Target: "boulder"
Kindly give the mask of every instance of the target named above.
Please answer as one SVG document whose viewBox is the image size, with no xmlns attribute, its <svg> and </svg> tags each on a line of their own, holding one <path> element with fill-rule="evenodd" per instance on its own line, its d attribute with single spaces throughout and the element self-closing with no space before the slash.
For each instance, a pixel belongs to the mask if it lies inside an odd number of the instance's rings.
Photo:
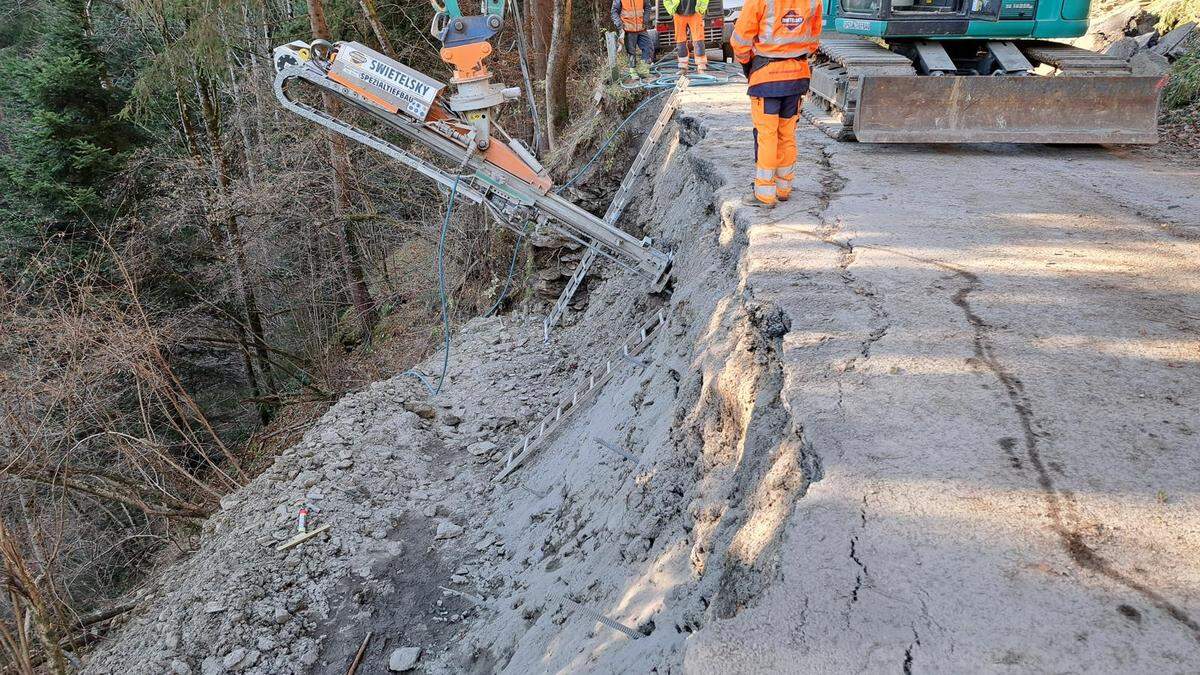
<svg viewBox="0 0 1200 675">
<path fill-rule="evenodd" d="M 464 528 L 449 521 L 442 521 L 438 526 L 436 530 L 435 539 L 441 540 L 455 538 L 463 534 Z"/>
<path fill-rule="evenodd" d="M 234 650 L 225 656 L 222 663 L 223 667 L 227 670 L 232 670 L 239 669 L 242 662 L 247 659 L 248 651 L 244 648 L 239 648 Z"/>
<path fill-rule="evenodd" d="M 1142 51 L 1135 54 L 1129 61 L 1133 76 L 1155 76 L 1164 74 L 1170 70 L 1170 63 L 1166 57 L 1155 53 L 1151 51 Z"/>
<path fill-rule="evenodd" d="M 425 403 L 416 401 L 408 401 L 404 403 L 404 408 L 410 412 L 412 412 L 423 419 L 433 419 L 436 415 L 436 413 L 432 407 Z"/>
<path fill-rule="evenodd" d="M 1126 37 L 1122 37 L 1110 45 L 1104 52 L 1106 55 L 1116 57 L 1127 62 L 1133 55 L 1139 51 L 1138 43 L 1135 38 Z"/>
<path fill-rule="evenodd" d="M 474 456 L 480 456 L 488 454 L 498 447 L 494 442 L 488 441 L 481 441 L 471 444 L 467 449 L 468 453 Z"/>
<path fill-rule="evenodd" d="M 415 668 L 420 658 L 421 650 L 419 647 L 404 647 L 396 649 L 391 653 L 388 664 L 388 670 L 392 672 L 405 672 Z"/>
<path fill-rule="evenodd" d="M 291 619 L 291 615 L 287 610 L 282 607 L 276 607 L 273 613 L 273 617 L 276 624 L 281 625 L 286 624 Z"/>
</svg>

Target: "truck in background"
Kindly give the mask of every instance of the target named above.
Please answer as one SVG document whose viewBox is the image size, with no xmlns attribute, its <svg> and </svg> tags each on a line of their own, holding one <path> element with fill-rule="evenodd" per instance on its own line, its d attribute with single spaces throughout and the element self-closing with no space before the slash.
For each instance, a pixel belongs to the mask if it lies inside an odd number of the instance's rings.
<svg viewBox="0 0 1200 675">
<path fill-rule="evenodd" d="M 704 18 L 706 50 L 720 48 L 724 51 L 727 40 L 727 24 L 722 0 L 709 0 L 709 4 Z M 655 53 L 660 58 L 665 55 L 674 53 L 675 45 L 675 35 L 672 16 L 666 11 L 661 0 L 657 0 L 656 7 L 656 23 L 655 28 L 657 36 Z M 740 6 L 743 0 L 730 0 Z"/>
</svg>

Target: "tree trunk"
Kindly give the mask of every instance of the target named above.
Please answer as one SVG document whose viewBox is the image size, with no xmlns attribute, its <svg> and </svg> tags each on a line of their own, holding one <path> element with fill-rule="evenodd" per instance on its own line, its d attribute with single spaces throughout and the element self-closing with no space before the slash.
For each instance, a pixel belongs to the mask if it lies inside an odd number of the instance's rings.
<svg viewBox="0 0 1200 675">
<path fill-rule="evenodd" d="M 345 216 L 352 206 L 351 200 L 352 188 L 348 181 L 352 168 L 345 138 L 331 131 L 329 135 L 332 168 L 334 175 L 334 215 L 340 226 L 336 230 L 351 297 L 362 326 L 364 339 L 369 341 L 371 332 L 377 320 L 376 308 L 365 280 L 360 253 L 357 245 L 355 227 Z M 332 41 L 321 0 L 307 0 L 311 28 L 314 38 Z M 334 117 L 339 117 L 340 105 L 337 99 L 327 92 L 322 92 L 322 100 L 327 113 Z"/>
<path fill-rule="evenodd" d="M 527 7 L 533 59 L 534 76 L 539 79 L 546 77 L 546 69 L 547 57 L 551 40 L 554 9 L 554 0 L 528 0 Z"/>
<path fill-rule="evenodd" d="M 221 207 L 226 215 L 224 221 L 233 260 L 233 276 L 241 298 L 247 321 L 254 343 L 259 369 L 263 376 L 267 392 L 273 394 L 276 390 L 261 315 L 254 290 L 248 279 L 245 247 L 237 216 L 232 209 L 230 170 L 224 152 L 216 103 L 207 83 L 199 82 L 197 88 L 204 116 L 205 127 L 209 137 L 209 147 L 217 183 L 223 203 Z"/>
<path fill-rule="evenodd" d="M 553 30 L 546 70 L 546 107 L 549 148 L 554 151 L 559 140 L 560 125 L 564 122 L 569 113 L 567 94 L 567 78 L 570 64 L 571 32 L 573 0 L 557 0 L 554 5 Z"/>
</svg>

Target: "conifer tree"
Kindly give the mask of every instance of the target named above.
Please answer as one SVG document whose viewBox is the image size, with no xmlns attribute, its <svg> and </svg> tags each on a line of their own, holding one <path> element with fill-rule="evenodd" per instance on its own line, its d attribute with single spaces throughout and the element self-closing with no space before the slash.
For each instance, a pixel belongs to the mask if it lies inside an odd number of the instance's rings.
<svg viewBox="0 0 1200 675">
<path fill-rule="evenodd" d="M 94 225 L 113 215 L 105 197 L 109 183 L 138 139 L 135 127 L 117 116 L 123 104 L 121 95 L 111 84 L 101 55 L 88 36 L 83 0 L 47 0 L 36 18 L 36 37 L 27 49 L 18 44 L 5 48 L 0 64 L 6 75 L 0 87 L 0 104 L 4 112 L 0 133 L 9 145 L 0 160 L 0 181 L 4 182 L 7 204 L 17 216 L 4 223 L 11 234 L 62 233 L 73 238 L 86 237 Z"/>
</svg>

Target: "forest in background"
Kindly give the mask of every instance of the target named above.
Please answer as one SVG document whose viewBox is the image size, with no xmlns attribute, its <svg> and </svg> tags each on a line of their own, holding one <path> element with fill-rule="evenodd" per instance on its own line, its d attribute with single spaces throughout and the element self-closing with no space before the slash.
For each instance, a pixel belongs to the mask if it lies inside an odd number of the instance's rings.
<svg viewBox="0 0 1200 675">
<path fill-rule="evenodd" d="M 60 673 L 91 637 L 85 629 L 158 562 L 194 547 L 198 523 L 302 434 L 341 393 L 405 370 L 439 348 L 444 337 L 434 260 L 447 197 L 428 181 L 360 147 L 344 143 L 279 107 L 271 90 L 271 48 L 295 39 L 329 38 L 360 41 L 444 82 L 450 77 L 428 28 L 433 9 L 416 0 L 0 0 L 0 287 L 0 579 L 0 666 L 41 661 Z M 499 82 L 521 84 L 515 30 L 525 31 L 548 165 L 561 167 L 606 119 L 589 113 L 604 61 L 601 34 L 608 26 L 607 5 L 593 0 L 523 0 L 520 23 L 511 11 L 490 63 Z M 455 322 L 486 312 L 499 299 L 515 247 L 526 245 L 488 222 L 486 210 L 459 204 L 446 247 L 450 306 Z M 1177 64 L 1167 94 L 1168 118 L 1194 131 L 1200 123 L 1200 46 Z M 500 124 L 532 147 L 532 119 L 523 99 L 506 105 Z M 1159 0 L 1153 8 L 1172 26 L 1200 13 L 1196 0 Z M 538 276 L 526 249 L 509 303 L 529 301 Z"/>
<path fill-rule="evenodd" d="M 271 48 L 295 39 L 358 40 L 444 82 L 450 75 L 429 32 L 430 5 L 413 0 L 0 0 L 0 214 L 0 578 L 0 661 L 22 668 L 40 660 L 60 672 L 87 639 L 88 613 L 106 607 L 157 561 L 191 547 L 200 521 L 296 438 L 343 392 L 407 369 L 439 346 L 443 336 L 434 256 L 446 198 L 431 182 L 283 111 L 272 93 Z M 500 82 L 521 84 L 515 30 L 525 31 L 546 153 L 570 154 L 563 127 L 572 110 L 592 105 L 590 86 L 602 71 L 607 5 L 569 0 L 525 0 L 519 25 L 511 11 L 490 63 Z M 451 316 L 461 320 L 487 311 L 500 297 L 517 238 L 489 223 L 485 210 L 461 204 L 449 230 L 446 264 Z M 531 146 L 535 132 L 524 100 L 508 104 L 499 122 Z M 525 254 L 511 303 L 534 270 Z"/>
</svg>

